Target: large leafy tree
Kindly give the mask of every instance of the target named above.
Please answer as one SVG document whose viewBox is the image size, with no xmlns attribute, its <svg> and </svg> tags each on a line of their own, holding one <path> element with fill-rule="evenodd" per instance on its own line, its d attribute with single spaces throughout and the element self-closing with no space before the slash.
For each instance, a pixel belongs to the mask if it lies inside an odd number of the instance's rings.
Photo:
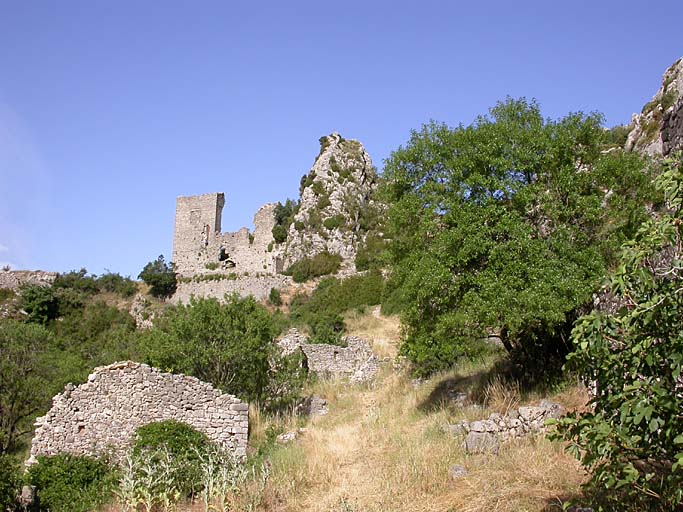
<svg viewBox="0 0 683 512">
<path fill-rule="evenodd" d="M 640 206 L 647 198 L 648 181 L 642 172 L 643 162 L 636 156 L 620 152 L 602 153 L 605 132 L 600 114 L 571 114 L 557 121 L 544 120 L 535 102 L 507 99 L 470 126 L 453 128 L 432 122 L 413 134 L 407 145 L 394 152 L 386 162 L 384 194 L 390 205 L 386 227 L 391 240 L 392 286 L 404 300 L 403 320 L 407 330 L 402 351 L 415 363 L 418 373 L 428 373 L 448 366 L 458 357 L 471 353 L 477 339 L 496 331 L 509 351 L 535 358 L 538 353 L 562 355 L 569 351 L 568 331 L 577 309 L 588 301 L 620 243 L 631 234 L 645 214 Z"/>
<path fill-rule="evenodd" d="M 592 473 L 591 486 L 601 494 L 607 510 L 677 510 L 683 503 L 683 321 L 683 168 L 680 160 L 658 178 L 657 183 L 666 193 L 667 209 L 656 218 L 649 219 L 639 231 L 634 241 L 626 244 L 611 283 L 611 291 L 616 311 L 610 314 L 596 311 L 580 319 L 573 331 L 574 351 L 568 359 L 569 367 L 596 386 L 589 411 L 571 414 L 560 422 L 560 431 L 574 453 Z"/>
</svg>

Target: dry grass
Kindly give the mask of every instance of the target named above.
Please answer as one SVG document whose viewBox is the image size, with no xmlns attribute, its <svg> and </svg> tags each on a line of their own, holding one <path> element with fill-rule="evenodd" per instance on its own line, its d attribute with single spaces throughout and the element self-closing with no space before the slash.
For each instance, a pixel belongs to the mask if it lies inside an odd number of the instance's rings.
<svg viewBox="0 0 683 512">
<path fill-rule="evenodd" d="M 380 357 L 395 358 L 397 354 L 397 349 L 400 339 L 401 331 L 400 322 L 397 316 L 383 316 L 379 314 L 379 306 L 373 309 L 368 313 L 361 313 L 354 311 L 347 313 L 344 318 L 347 329 L 350 335 L 358 336 L 371 342 L 373 347 L 373 351 Z"/>
<path fill-rule="evenodd" d="M 444 427 L 465 418 L 474 419 L 486 417 L 495 410 L 502 412 L 518 405 L 523 398 L 518 386 L 507 384 L 500 380 L 488 380 L 493 361 L 487 363 L 465 364 L 416 386 L 406 374 L 393 372 L 388 364 L 374 385 L 354 386 L 341 382 L 319 382 L 310 391 L 325 397 L 329 401 L 330 414 L 310 422 L 305 434 L 294 443 L 277 448 L 270 458 L 272 472 L 260 510 L 272 512 L 435 511 L 525 511 L 560 510 L 565 496 L 576 496 L 585 477 L 578 464 L 564 453 L 561 445 L 539 438 L 503 445 L 499 456 L 469 455 L 462 450 L 461 440 L 445 433 Z M 376 348 L 384 347 L 386 356 L 395 355 L 399 329 L 397 320 L 358 314 L 346 317 L 352 333 L 373 339 Z M 473 387 L 484 388 L 489 407 L 452 408 L 443 396 L 443 390 Z M 567 388 L 551 398 L 560 400 L 567 406 L 580 403 L 585 397 L 580 389 Z M 449 478 L 448 469 L 452 464 L 462 464 L 470 471 L 467 476 L 454 482 Z M 376 342 L 387 339 L 386 345 Z"/>
</svg>

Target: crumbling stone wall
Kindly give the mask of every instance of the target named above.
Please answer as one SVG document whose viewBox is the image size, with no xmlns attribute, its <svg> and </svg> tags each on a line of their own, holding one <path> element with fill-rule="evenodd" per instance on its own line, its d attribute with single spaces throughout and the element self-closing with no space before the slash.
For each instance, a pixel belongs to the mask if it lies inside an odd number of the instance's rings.
<svg viewBox="0 0 683 512">
<path fill-rule="evenodd" d="M 213 193 L 202 195 L 177 198 L 173 248 L 173 259 L 176 271 L 182 276 L 193 276 L 199 274 L 224 273 L 228 271 L 240 275 L 247 273 L 263 272 L 274 274 L 278 271 L 278 253 L 274 249 L 272 229 L 275 224 L 274 211 L 276 204 L 267 204 L 261 207 L 254 216 L 255 231 L 251 234 L 247 228 L 243 228 L 236 232 L 221 233 L 222 212 L 225 202 L 224 193 Z"/>
<path fill-rule="evenodd" d="M 497 413 L 490 414 L 489 419 L 469 422 L 465 420 L 449 427 L 452 433 L 464 435 L 464 447 L 468 453 L 483 453 L 490 452 L 497 453 L 501 442 L 537 434 L 545 431 L 545 420 L 551 418 L 560 418 L 564 413 L 564 408 L 559 404 L 543 399 L 537 406 L 524 406 L 510 411 L 504 416 Z"/>
<path fill-rule="evenodd" d="M 278 343 L 282 350 L 283 355 L 289 355 L 300 348 L 305 356 L 309 371 L 321 376 L 340 377 L 348 377 L 351 382 L 363 382 L 374 378 L 379 369 L 379 359 L 374 354 L 369 343 L 363 339 L 353 336 L 342 337 L 345 347 L 327 344 L 313 344 L 307 343 L 307 338 L 295 329 L 291 329 Z"/>
<path fill-rule="evenodd" d="M 0 270 L 0 288 L 15 290 L 24 285 L 28 285 L 51 286 L 59 273 L 54 272 L 38 271 L 28 271 L 24 270 L 20 271 L 4 270 Z"/>
<path fill-rule="evenodd" d="M 63 453 L 78 455 L 102 455 L 113 451 L 114 455 L 121 455 L 128 447 L 137 428 L 152 422 L 174 420 L 185 423 L 204 433 L 213 441 L 231 450 L 238 457 L 246 456 L 248 428 L 248 405 L 234 396 L 222 393 L 210 385 L 190 376 L 169 374 L 141 363 L 127 361 L 96 368 L 85 383 L 78 386 L 66 385 L 64 392 L 53 397 L 53 406 L 46 415 L 35 420 L 36 430 L 32 442 L 30 464 L 36 462 L 36 456 Z"/>
<path fill-rule="evenodd" d="M 226 294 L 236 293 L 240 296 L 245 297 L 250 295 L 259 300 L 267 299 L 272 288 L 282 289 L 292 285 L 292 280 L 288 276 L 260 274 L 262 275 L 242 275 L 235 279 L 226 279 L 218 280 L 179 282 L 175 293 L 172 298 L 173 303 L 180 302 L 184 304 L 188 303 L 191 297 L 214 297 L 222 300 Z"/>
</svg>

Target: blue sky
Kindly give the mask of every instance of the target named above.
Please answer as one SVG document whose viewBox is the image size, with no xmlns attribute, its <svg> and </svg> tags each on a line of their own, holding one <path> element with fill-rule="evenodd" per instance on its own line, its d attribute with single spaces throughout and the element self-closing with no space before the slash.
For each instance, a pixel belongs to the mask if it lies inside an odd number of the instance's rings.
<svg viewBox="0 0 683 512">
<path fill-rule="evenodd" d="M 170 260 L 176 196 L 225 191 L 224 231 L 251 225 L 253 214 L 261 204 L 296 196 L 300 176 L 309 170 L 318 151 L 318 137 L 334 131 L 363 142 L 380 171 L 385 158 L 430 118 L 453 125 L 470 122 L 507 95 L 537 98 L 546 117 L 558 118 L 571 111 L 601 111 L 610 126 L 627 122 L 658 89 L 663 71 L 683 53 L 683 40 L 677 27 L 683 10 L 682 2 L 663 0 L 651 5 L 641 1 L 504 2 L 300 1 L 45 1 L 0 1 L 0 263 L 25 268 L 64 271 L 85 267 L 91 272 L 115 271 L 135 277 L 146 263 L 162 253 Z"/>
</svg>

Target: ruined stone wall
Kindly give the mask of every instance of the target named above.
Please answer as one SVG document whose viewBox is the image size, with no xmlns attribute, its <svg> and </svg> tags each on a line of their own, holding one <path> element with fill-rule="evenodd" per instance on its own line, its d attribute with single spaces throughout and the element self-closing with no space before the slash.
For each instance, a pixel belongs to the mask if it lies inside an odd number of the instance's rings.
<svg viewBox="0 0 683 512">
<path fill-rule="evenodd" d="M 188 303 L 191 297 L 214 297 L 222 300 L 226 294 L 236 293 L 240 296 L 245 297 L 250 295 L 259 300 L 267 299 L 272 288 L 282 289 L 290 286 L 292 282 L 290 277 L 279 275 L 259 274 L 261 275 L 243 275 L 233 279 L 210 280 L 206 281 L 202 280 L 187 282 L 179 282 L 175 293 L 171 299 L 172 303 L 180 302 L 184 304 Z"/>
<path fill-rule="evenodd" d="M 79 455 L 103 455 L 113 450 L 114 455 L 121 455 L 128 447 L 136 429 L 149 423 L 167 420 L 183 422 L 204 433 L 213 441 L 231 450 L 240 458 L 246 455 L 248 428 L 248 405 L 232 395 L 224 394 L 210 385 L 192 377 L 167 373 L 140 363 L 127 361 L 96 368 L 85 383 L 78 386 L 67 385 L 64 392 L 54 397 L 52 407 L 46 415 L 36 420 L 36 431 L 32 442 L 30 464 L 35 462 L 37 456 L 64 453 Z"/>
<path fill-rule="evenodd" d="M 182 276 L 193 276 L 199 274 L 224 273 L 228 271 L 238 274 L 261 272 L 275 273 L 277 269 L 277 253 L 274 249 L 272 230 L 275 223 L 274 212 L 276 204 L 266 204 L 257 211 L 254 218 L 255 231 L 251 234 L 246 227 L 235 232 L 221 233 L 222 210 L 225 202 L 222 192 L 197 196 L 181 197 L 177 198 L 173 256 L 176 271 Z"/>
<path fill-rule="evenodd" d="M 298 349 L 302 350 L 306 358 L 309 371 L 318 375 L 333 377 L 347 377 L 353 382 L 363 382 L 374 378 L 379 369 L 379 359 L 373 354 L 370 344 L 358 337 L 350 336 L 342 338 L 346 346 L 341 346 L 326 344 L 309 344 L 306 337 L 302 335 L 295 329 L 291 329 L 278 343 L 285 355 L 291 354 Z"/>
<path fill-rule="evenodd" d="M 15 290 L 24 285 L 28 285 L 51 286 L 58 274 L 57 272 L 34 271 L 11 271 L 0 270 L 0 288 Z"/>
</svg>

